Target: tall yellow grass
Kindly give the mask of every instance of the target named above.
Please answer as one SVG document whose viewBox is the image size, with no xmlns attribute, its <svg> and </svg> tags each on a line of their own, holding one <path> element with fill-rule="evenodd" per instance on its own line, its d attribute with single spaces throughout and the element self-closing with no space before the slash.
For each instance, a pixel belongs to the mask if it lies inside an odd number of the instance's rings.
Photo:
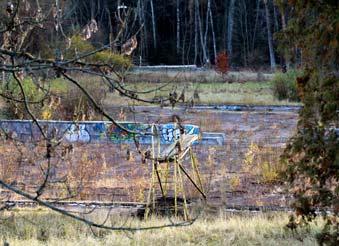
<svg viewBox="0 0 339 246">
<path fill-rule="evenodd" d="M 157 230 L 130 232 L 123 232 L 101 231 L 91 228 L 79 222 L 77 222 L 44 210 L 38 211 L 18 211 L 14 217 L 10 217 L 6 220 L 1 220 L 0 227 L 0 240 L 8 242 L 10 246 L 21 245 L 108 245 L 159 245 L 163 246 L 168 245 L 316 245 L 315 235 L 320 230 L 322 222 L 318 221 L 318 224 L 312 224 L 308 230 L 300 230 L 292 232 L 284 228 L 288 221 L 288 216 L 286 213 L 262 214 L 232 215 L 223 213 L 215 216 L 207 215 L 203 216 L 192 225 L 186 227 L 168 228 Z M 147 221 L 142 221 L 132 218 L 127 219 L 127 225 L 136 226 L 147 226 L 158 225 L 168 221 L 163 218 L 153 218 Z M 119 221 L 126 221 L 125 219 L 116 216 L 111 219 L 112 223 Z M 103 220 L 104 216 L 96 218 L 98 221 Z"/>
</svg>

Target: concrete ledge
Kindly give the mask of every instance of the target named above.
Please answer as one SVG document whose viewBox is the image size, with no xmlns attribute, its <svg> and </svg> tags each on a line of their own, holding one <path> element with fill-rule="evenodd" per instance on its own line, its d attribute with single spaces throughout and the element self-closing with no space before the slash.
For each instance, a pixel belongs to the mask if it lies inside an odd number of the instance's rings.
<svg viewBox="0 0 339 246">
<path fill-rule="evenodd" d="M 201 140 L 202 144 L 209 145 L 223 145 L 225 144 L 226 136 L 224 133 L 212 132 L 202 132 L 202 136 Z"/>
<path fill-rule="evenodd" d="M 156 72 L 177 71 L 198 71 L 202 69 L 200 68 L 199 68 L 195 65 L 160 65 L 156 66 L 136 66 L 132 67 L 131 71 L 134 72 L 148 72 L 152 71 L 153 72 L 158 71 Z"/>
<path fill-rule="evenodd" d="M 119 122 L 124 128 L 137 133 L 127 133 L 110 122 L 102 121 L 85 121 L 81 122 L 61 121 L 38 121 L 46 134 L 52 137 L 55 137 L 67 142 L 94 143 L 133 143 L 136 138 L 140 144 L 152 144 L 151 125 L 133 122 Z M 26 120 L 0 120 L 0 130 L 15 139 L 22 141 L 29 141 L 41 139 L 41 133 L 36 125 L 32 121 Z M 180 131 L 173 122 L 166 124 L 155 124 L 161 144 L 172 144 L 180 135 Z M 225 135 L 221 133 L 203 133 L 201 144 L 212 144 L 221 145 L 224 143 Z M 186 124 L 183 126 L 186 134 L 191 135 L 200 135 L 200 130 L 198 126 Z M 199 142 L 194 143 L 198 144 Z"/>
<path fill-rule="evenodd" d="M 80 142 L 85 143 L 102 142 L 125 143 L 133 143 L 136 138 L 141 144 L 149 144 L 152 140 L 152 125 L 134 122 L 117 122 L 122 128 L 121 128 L 110 122 L 102 121 L 84 121 L 80 122 L 64 121 L 39 121 L 39 123 L 46 135 L 69 142 Z M 14 138 L 24 141 L 41 139 L 42 135 L 38 126 L 31 121 L 23 120 L 2 120 L 0 123 L 0 129 Z M 161 144 L 171 144 L 180 136 L 180 129 L 173 123 L 169 123 L 167 124 L 156 124 L 154 126 L 159 137 Z M 191 135 L 200 135 L 200 130 L 198 126 L 185 124 L 183 127 L 186 134 Z M 123 128 L 128 130 L 128 132 L 121 129 Z"/>
<path fill-rule="evenodd" d="M 199 142 L 200 144 L 205 145 L 217 145 L 221 146 L 224 145 L 223 139 L 216 137 L 210 137 L 206 138 L 202 138 Z"/>
</svg>

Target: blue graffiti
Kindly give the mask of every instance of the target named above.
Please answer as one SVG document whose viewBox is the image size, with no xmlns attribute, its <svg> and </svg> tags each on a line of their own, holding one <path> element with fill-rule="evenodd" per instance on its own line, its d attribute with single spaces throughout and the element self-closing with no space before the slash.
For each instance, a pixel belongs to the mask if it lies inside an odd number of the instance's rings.
<svg viewBox="0 0 339 246">
<path fill-rule="evenodd" d="M 62 138 L 66 141 L 71 142 L 79 142 L 83 143 L 109 141 L 115 143 L 132 143 L 135 139 L 141 144 L 150 144 L 152 141 L 152 127 L 156 127 L 156 132 L 159 134 L 160 144 L 170 144 L 177 140 L 183 132 L 190 135 L 199 135 L 200 131 L 199 127 L 194 125 L 184 125 L 180 127 L 174 123 L 162 124 L 158 124 L 154 125 L 130 122 L 119 122 L 120 126 L 132 132 L 127 132 L 118 127 L 110 122 L 106 122 L 102 121 L 98 122 L 83 122 L 55 121 L 38 121 L 48 133 L 56 129 L 58 133 L 58 137 Z M 32 121 L 8 120 L 0 120 L 0 125 L 3 131 L 15 133 L 21 141 L 41 135 L 37 126 Z"/>
</svg>

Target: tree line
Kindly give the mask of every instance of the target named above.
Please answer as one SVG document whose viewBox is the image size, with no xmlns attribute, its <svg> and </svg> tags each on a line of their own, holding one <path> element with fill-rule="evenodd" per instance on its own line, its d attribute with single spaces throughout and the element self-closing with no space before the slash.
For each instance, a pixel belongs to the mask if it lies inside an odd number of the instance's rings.
<svg viewBox="0 0 339 246">
<path fill-rule="evenodd" d="M 232 67 L 254 67 L 269 66 L 273 69 L 284 62 L 278 53 L 273 35 L 284 27 L 288 18 L 288 14 L 277 7 L 272 0 L 181 0 L 140 0 L 136 1 L 88 0 L 83 1 L 73 0 L 72 5 L 76 14 L 75 20 L 79 24 L 83 24 L 93 17 L 103 26 L 104 38 L 108 38 L 110 32 L 115 28 L 117 23 L 115 19 L 117 10 L 120 7 L 133 9 L 135 19 L 131 20 L 142 26 L 138 37 L 139 47 L 135 55 L 136 63 L 159 64 L 196 64 L 200 65 L 213 64 L 218 52 L 227 51 Z"/>
<path fill-rule="evenodd" d="M 179 64 L 188 64 L 207 65 L 214 64 L 218 53 L 226 51 L 232 67 L 260 68 L 269 67 L 274 70 L 278 66 L 290 65 L 278 51 L 274 34 L 286 27 L 289 17 L 288 9 L 279 8 L 273 0 L 154 0 L 72 0 L 68 1 L 58 0 L 44 0 L 40 2 L 42 11 L 50 11 L 51 7 L 55 6 L 45 24 L 43 29 L 34 31 L 26 50 L 44 53 L 54 54 L 59 42 L 53 33 L 54 18 L 55 13 L 61 10 L 60 17 L 65 35 L 70 36 L 78 32 L 86 25 L 93 20 L 98 24 L 98 32 L 89 39 L 93 45 L 107 44 L 121 30 L 122 25 L 128 26 L 114 45 L 115 49 L 119 50 L 125 41 L 136 35 L 138 42 L 138 47 L 133 55 L 134 63 L 138 65 Z M 8 1 L 0 1 L 4 5 Z M 49 24 L 51 28 L 45 28 Z"/>
</svg>

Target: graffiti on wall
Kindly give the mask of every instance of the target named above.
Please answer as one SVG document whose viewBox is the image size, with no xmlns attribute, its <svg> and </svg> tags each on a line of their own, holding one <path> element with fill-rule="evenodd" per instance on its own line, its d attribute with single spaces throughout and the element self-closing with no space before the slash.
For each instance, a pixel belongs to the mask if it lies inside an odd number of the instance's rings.
<svg viewBox="0 0 339 246">
<path fill-rule="evenodd" d="M 169 143 L 173 142 L 174 141 L 179 139 L 180 135 L 180 129 L 178 128 L 174 128 L 170 126 L 163 126 L 161 130 L 161 137 L 164 142 Z"/>
<path fill-rule="evenodd" d="M 161 142 L 165 144 L 169 144 L 179 139 L 180 137 L 180 128 L 174 124 L 170 123 L 169 124 L 165 124 L 159 125 L 156 127 L 160 128 L 161 136 Z M 185 134 L 190 135 L 199 135 L 199 129 L 197 126 L 191 125 L 184 125 L 183 128 Z"/>
<path fill-rule="evenodd" d="M 151 134 L 152 130 L 152 125 L 132 122 L 119 122 L 126 129 L 133 131 L 133 133 L 127 132 L 118 127 L 110 122 L 99 121 L 97 122 L 81 122 L 77 123 L 64 121 L 40 121 L 40 123 L 47 132 L 52 132 L 54 128 L 58 133 L 58 137 L 62 138 L 66 141 L 74 143 L 74 142 L 87 143 L 108 141 L 115 143 L 132 143 L 136 138 L 140 144 L 151 144 L 152 138 Z M 25 121 L 15 120 L 13 121 L 7 120 L 0 121 L 0 126 L 4 132 L 11 133 L 16 136 L 21 140 L 25 141 L 34 137 L 38 139 L 41 134 L 37 126 L 31 121 Z M 178 126 L 172 122 L 167 124 L 161 124 L 153 125 L 156 127 L 159 134 L 160 144 L 171 144 L 180 137 L 180 130 Z M 200 135 L 199 127 L 192 125 L 183 125 L 184 134 L 195 135 Z"/>
<path fill-rule="evenodd" d="M 106 127 L 106 134 L 108 138 L 109 139 L 113 142 L 115 143 L 124 142 L 131 142 L 135 140 L 133 139 L 139 139 L 143 134 L 144 133 L 149 131 L 150 126 L 146 125 L 147 124 L 133 123 L 120 123 L 122 127 L 132 132 L 127 132 L 113 124 L 107 124 Z"/>
<path fill-rule="evenodd" d="M 81 142 L 86 143 L 90 142 L 91 138 L 91 137 L 89 133 L 86 129 L 86 125 L 85 124 L 81 124 L 77 125 L 76 124 L 72 124 L 66 132 L 65 135 L 66 140 L 70 142 Z"/>
<path fill-rule="evenodd" d="M 111 141 L 115 142 L 119 141 L 123 141 L 134 140 L 132 139 L 136 136 L 133 134 L 125 131 L 113 124 L 112 123 L 109 127 L 108 125 L 107 131 L 106 129 L 107 136 Z M 127 129 L 129 129 L 128 127 Z M 132 130 L 131 128 L 130 130 Z"/>
</svg>

